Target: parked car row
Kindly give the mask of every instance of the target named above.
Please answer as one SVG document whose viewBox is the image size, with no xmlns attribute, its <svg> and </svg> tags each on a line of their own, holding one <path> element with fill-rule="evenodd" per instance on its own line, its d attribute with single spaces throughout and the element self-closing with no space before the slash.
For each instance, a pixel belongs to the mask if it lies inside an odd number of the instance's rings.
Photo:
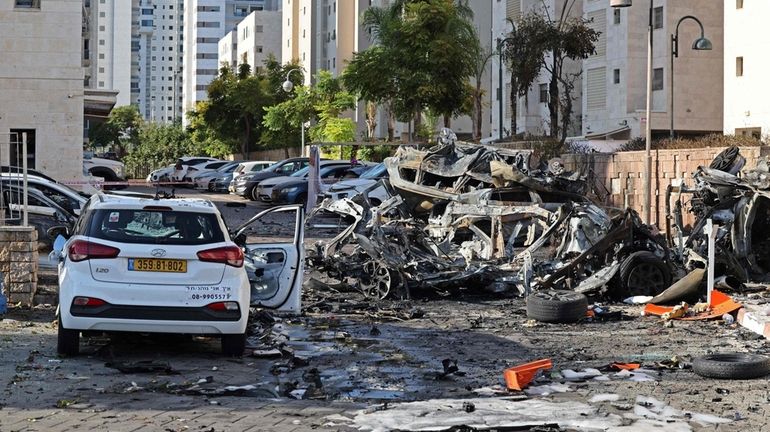
<svg viewBox="0 0 770 432">
<path fill-rule="evenodd" d="M 307 202 L 309 187 L 309 180 L 310 170 L 308 158 L 297 157 L 284 160 L 274 164 L 260 171 L 240 176 L 233 179 L 228 189 L 230 193 L 255 201 L 276 204 L 298 204 Z M 342 160 L 321 160 L 319 170 L 322 192 L 325 197 L 331 197 L 337 195 L 352 196 L 362 191 L 379 180 L 387 177 L 387 173 L 382 164 L 372 165 L 368 163 L 354 162 Z M 377 198 L 381 201 L 385 193 L 382 189 L 377 195 L 383 195 Z"/>
</svg>

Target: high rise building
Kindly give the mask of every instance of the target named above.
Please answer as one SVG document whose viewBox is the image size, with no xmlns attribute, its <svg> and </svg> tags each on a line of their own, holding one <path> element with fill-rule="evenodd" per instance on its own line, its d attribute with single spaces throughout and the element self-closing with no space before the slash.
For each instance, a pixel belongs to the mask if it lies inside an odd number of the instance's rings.
<svg viewBox="0 0 770 432">
<path fill-rule="evenodd" d="M 138 7 L 133 8 L 131 83 L 131 103 L 137 105 L 143 117 L 151 121 L 166 123 L 180 121 L 183 115 L 182 106 L 182 83 L 183 43 L 182 36 L 183 14 L 183 0 L 140 0 Z"/>
<path fill-rule="evenodd" d="M 770 36 L 764 32 L 765 18 L 770 18 L 770 2 L 751 2 L 738 0 L 734 2 L 724 2 L 724 19 L 724 133 L 765 138 L 770 132 L 770 93 L 765 74 L 767 70 L 766 49 Z M 705 96 L 711 94 L 711 88 L 705 87 L 699 90 Z"/>
<path fill-rule="evenodd" d="M 236 29 L 238 23 L 254 11 L 260 11 L 281 10 L 281 0 L 184 0 L 184 20 L 183 27 L 184 31 L 183 72 L 183 112 L 194 109 L 196 102 L 206 99 L 206 90 L 208 85 L 218 72 L 219 64 L 218 56 L 219 42 L 226 34 Z"/>
</svg>

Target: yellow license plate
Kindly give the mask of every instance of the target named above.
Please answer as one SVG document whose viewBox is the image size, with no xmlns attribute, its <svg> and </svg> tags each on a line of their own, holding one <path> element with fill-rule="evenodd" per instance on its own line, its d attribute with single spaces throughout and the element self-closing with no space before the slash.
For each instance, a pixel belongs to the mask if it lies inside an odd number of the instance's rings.
<svg viewBox="0 0 770 432">
<path fill-rule="evenodd" d="M 185 260 L 164 259 L 146 258 L 130 258 L 128 261 L 128 271 L 164 272 L 186 273 L 187 269 L 187 261 Z"/>
</svg>

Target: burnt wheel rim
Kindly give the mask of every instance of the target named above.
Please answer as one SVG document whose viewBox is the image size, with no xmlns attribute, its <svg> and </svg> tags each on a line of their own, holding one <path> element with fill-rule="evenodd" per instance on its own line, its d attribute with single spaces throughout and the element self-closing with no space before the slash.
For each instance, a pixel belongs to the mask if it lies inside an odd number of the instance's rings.
<svg viewBox="0 0 770 432">
<path fill-rule="evenodd" d="M 573 292 L 555 291 L 550 290 L 548 291 L 540 291 L 533 294 L 535 296 L 540 299 L 548 301 L 561 301 L 559 302 L 568 301 L 572 301 L 576 300 L 580 296 Z"/>
<path fill-rule="evenodd" d="M 373 261 L 369 261 L 363 266 L 364 275 L 360 280 L 360 286 L 362 291 L 366 297 L 381 299 L 384 299 L 390 292 L 392 282 L 392 278 L 389 270 L 379 262 Z"/>
<path fill-rule="evenodd" d="M 627 282 L 627 288 L 629 293 L 639 295 L 655 295 L 661 292 L 667 288 L 666 278 L 662 269 L 658 266 L 652 263 L 641 263 L 634 266 L 629 274 Z"/>
</svg>

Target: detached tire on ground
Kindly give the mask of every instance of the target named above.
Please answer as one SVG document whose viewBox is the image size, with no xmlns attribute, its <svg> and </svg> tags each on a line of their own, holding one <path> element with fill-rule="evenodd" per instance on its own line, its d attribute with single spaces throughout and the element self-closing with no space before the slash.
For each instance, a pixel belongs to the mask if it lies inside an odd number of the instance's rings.
<svg viewBox="0 0 770 432">
<path fill-rule="evenodd" d="M 640 251 L 630 254 L 622 263 L 619 271 L 621 296 L 634 296 L 639 295 L 650 296 L 654 296 L 661 293 L 671 285 L 672 274 L 670 270 L 663 260 L 662 260 L 653 253 L 648 251 Z"/>
<path fill-rule="evenodd" d="M 221 343 L 222 355 L 230 357 L 239 357 L 243 355 L 245 349 L 246 339 L 246 334 L 227 334 L 221 336 Z"/>
<path fill-rule="evenodd" d="M 530 295 L 526 301 L 526 309 L 528 318 L 543 322 L 556 323 L 569 323 L 578 321 L 586 316 L 588 305 L 588 301 L 585 295 L 571 291 L 559 290 L 543 290 Z"/>
<path fill-rule="evenodd" d="M 755 354 L 743 353 L 720 353 L 707 355 L 695 358 L 692 365 L 693 371 L 697 374 L 704 377 L 723 379 L 750 379 L 763 377 L 770 374 L 770 357 Z"/>
</svg>

